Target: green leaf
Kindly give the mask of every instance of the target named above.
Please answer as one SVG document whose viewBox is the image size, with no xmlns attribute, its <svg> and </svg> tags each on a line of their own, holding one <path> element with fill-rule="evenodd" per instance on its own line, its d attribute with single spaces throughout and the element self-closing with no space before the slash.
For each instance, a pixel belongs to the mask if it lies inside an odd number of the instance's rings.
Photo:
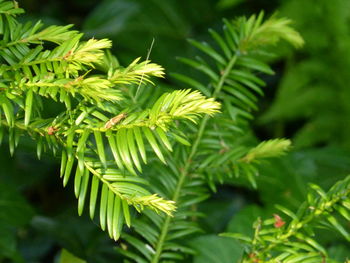
<svg viewBox="0 0 350 263">
<path fill-rule="evenodd" d="M 86 146 L 86 141 L 88 140 L 90 133 L 91 132 L 87 129 L 85 129 L 81 135 L 78 141 L 77 147 L 76 150 L 77 155 L 78 159 L 78 165 L 79 169 L 83 170 L 84 168 L 84 157 Z"/>
<path fill-rule="evenodd" d="M 78 212 L 79 216 L 81 216 L 84 208 L 84 205 L 87 192 L 89 181 L 90 174 L 88 169 L 86 169 L 84 174 L 82 178 L 82 181 L 80 190 L 78 198 Z"/>
<path fill-rule="evenodd" d="M 145 162 L 143 163 L 147 163 L 146 153 L 143 141 L 141 132 L 139 127 L 136 127 L 133 129 L 134 133 L 134 134 L 138 148 L 139 151 L 143 161 Z"/>
<path fill-rule="evenodd" d="M 93 175 L 91 184 L 90 201 L 89 211 L 90 213 L 90 218 L 92 219 L 94 218 L 96 203 L 98 194 L 99 186 L 99 178 L 96 177 L 98 176 L 94 176 Z"/>
<path fill-rule="evenodd" d="M 160 149 L 152 132 L 149 128 L 147 128 L 143 127 L 142 129 L 148 141 L 156 154 L 161 161 L 165 164 L 166 164 L 166 162 L 162 153 Z"/>
<path fill-rule="evenodd" d="M 159 137 L 169 151 L 173 151 L 172 146 L 168 139 L 166 134 L 161 128 L 157 127 L 156 130 L 156 131 L 159 136 Z"/>
<path fill-rule="evenodd" d="M 241 257 L 243 253 L 243 249 L 238 242 L 232 239 L 223 237 L 205 235 L 194 239 L 190 241 L 191 246 L 196 250 L 196 254 L 194 257 L 194 263 L 228 263 L 237 262 Z"/>
<path fill-rule="evenodd" d="M 139 161 L 137 149 L 135 143 L 134 137 L 134 133 L 132 129 L 129 129 L 127 132 L 127 138 L 128 146 L 131 157 L 133 160 L 133 162 L 138 170 L 138 171 L 142 172 L 142 169 Z"/>
<path fill-rule="evenodd" d="M 225 64 L 227 63 L 225 59 L 211 47 L 206 43 L 201 43 L 197 41 L 193 40 L 189 40 L 189 43 L 196 47 L 205 53 L 209 56 L 211 57 L 217 62 L 223 65 L 227 65 Z"/>
<path fill-rule="evenodd" d="M 327 219 L 335 228 L 336 229 L 349 241 L 350 241 L 350 236 L 348 232 L 338 221 L 334 216 L 329 215 L 328 217 L 327 215 Z"/>
<path fill-rule="evenodd" d="M 74 181 L 74 188 L 75 196 L 78 198 L 80 191 L 80 186 L 82 181 L 82 177 L 84 173 L 85 169 L 84 170 L 80 170 L 78 167 L 76 170 Z"/>
<path fill-rule="evenodd" d="M 12 127 L 14 124 L 14 111 L 13 107 L 11 103 L 6 97 L 2 96 L 0 96 L 0 102 L 4 112 L 7 123 Z"/>
<path fill-rule="evenodd" d="M 60 177 L 64 176 L 66 166 L 67 160 L 67 154 L 65 150 L 62 150 L 61 159 L 60 173 Z"/>
<path fill-rule="evenodd" d="M 129 206 L 126 200 L 122 200 L 123 211 L 124 215 L 125 221 L 128 227 L 130 228 L 131 224 L 130 212 L 129 211 Z"/>
<path fill-rule="evenodd" d="M 26 95 L 25 106 L 25 115 L 24 122 L 25 126 L 28 126 L 31 117 L 33 105 L 33 90 L 31 89 L 29 89 Z"/>
<path fill-rule="evenodd" d="M 136 175 L 136 173 L 134 169 L 133 168 L 133 163 L 131 158 L 130 157 L 127 138 L 127 131 L 126 129 L 122 129 L 118 131 L 116 136 L 117 138 L 117 146 L 119 154 L 120 155 L 123 162 L 123 163 L 126 167 L 132 174 Z"/>
<path fill-rule="evenodd" d="M 63 180 L 63 186 L 65 187 L 67 184 L 70 177 L 73 165 L 75 160 L 74 156 L 70 155 L 68 158 L 65 168 L 65 170 Z"/>
<path fill-rule="evenodd" d="M 123 166 L 121 158 L 118 151 L 117 144 L 116 144 L 114 135 L 109 131 L 108 130 L 107 135 L 106 133 L 107 137 L 110 147 L 111 150 L 115 161 L 117 165 L 120 170 L 124 170 L 124 166 Z"/>
<path fill-rule="evenodd" d="M 114 194 L 110 189 L 108 192 L 107 213 L 107 227 L 110 237 L 113 238 L 113 225 L 114 207 L 115 196 Z"/>
<path fill-rule="evenodd" d="M 102 187 L 101 195 L 100 208 L 100 221 L 101 229 L 104 230 L 106 229 L 106 220 L 107 212 L 108 198 L 109 190 L 107 185 L 105 184 L 103 184 Z"/>
<path fill-rule="evenodd" d="M 104 145 L 101 133 L 97 131 L 95 131 L 94 134 L 97 147 L 97 151 L 102 164 L 106 169 L 107 165 L 106 162 L 106 158 L 105 154 Z"/>
<path fill-rule="evenodd" d="M 63 249 L 61 253 L 59 263 L 85 263 L 87 262 L 75 256 L 68 251 L 64 249 Z"/>
<path fill-rule="evenodd" d="M 113 236 L 114 240 L 118 240 L 121 234 L 121 232 L 123 224 L 123 217 L 121 207 L 121 199 L 117 196 L 115 196 L 113 214 Z"/>
</svg>

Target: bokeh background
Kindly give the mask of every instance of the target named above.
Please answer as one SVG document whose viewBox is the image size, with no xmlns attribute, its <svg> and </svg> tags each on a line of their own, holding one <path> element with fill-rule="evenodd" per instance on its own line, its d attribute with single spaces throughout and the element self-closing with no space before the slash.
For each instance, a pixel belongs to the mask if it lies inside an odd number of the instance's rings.
<svg viewBox="0 0 350 263">
<path fill-rule="evenodd" d="M 223 16 L 229 19 L 242 15 L 250 15 L 264 10 L 267 15 L 276 12 L 281 16 L 291 18 L 305 40 L 305 46 L 297 51 L 282 45 L 272 63 L 275 75 L 266 78 L 265 96 L 260 102 L 260 110 L 252 124 L 256 136 L 261 139 L 280 137 L 292 138 L 293 151 L 287 156 L 263 167 L 258 180 L 259 190 L 253 190 L 248 184 L 232 180 L 219 187 L 219 191 L 200 208 L 208 216 L 200 222 L 206 234 L 189 241 L 198 253 L 187 262 L 206 263 L 234 263 L 236 247 L 234 241 L 218 238 L 216 234 L 225 231 L 250 233 L 252 223 L 257 216 L 270 216 L 276 203 L 295 209 L 305 199 L 308 182 L 314 182 L 326 188 L 350 172 L 350 0 L 103 0 L 18 0 L 19 5 L 26 10 L 26 14 L 20 18 L 25 21 L 39 19 L 48 24 L 75 24 L 75 28 L 85 32 L 85 37 L 108 38 L 113 39 L 113 52 L 124 66 L 138 56 L 145 58 L 154 38 L 154 43 L 150 56 L 151 60 L 165 66 L 167 73 L 184 71 L 175 58 L 179 56 L 194 57 L 196 52 L 185 39 L 192 38 L 209 42 L 208 28 L 220 29 Z M 20 147 L 11 158 L 5 141 L 0 148 L 0 262 L 57 262 L 61 249 L 65 248 L 89 262 L 122 262 L 114 248 L 115 244 L 95 225 L 85 215 L 79 218 L 76 211 L 76 202 L 72 189 L 63 189 L 59 176 L 58 160 L 51 156 L 43 156 L 40 161 L 35 158 L 35 145 L 28 139 L 22 137 Z M 336 235 L 323 235 L 320 241 L 329 249 L 329 253 L 340 260 L 350 255 L 349 245 Z M 169 75 L 159 86 L 169 88 L 182 88 Z"/>
</svg>

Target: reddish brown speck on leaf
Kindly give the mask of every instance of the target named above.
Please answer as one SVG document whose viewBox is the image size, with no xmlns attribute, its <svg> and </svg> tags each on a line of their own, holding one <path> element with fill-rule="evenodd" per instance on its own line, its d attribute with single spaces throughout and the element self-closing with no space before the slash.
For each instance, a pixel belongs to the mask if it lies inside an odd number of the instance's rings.
<svg viewBox="0 0 350 263">
<path fill-rule="evenodd" d="M 64 55 L 63 58 L 65 61 L 72 53 L 71 49 L 70 51 L 66 52 L 68 53 Z"/>
<path fill-rule="evenodd" d="M 56 133 L 55 132 L 59 129 L 52 127 L 54 126 L 50 126 L 48 129 L 48 135 L 52 135 Z"/>
<path fill-rule="evenodd" d="M 284 224 L 285 226 L 285 223 L 282 219 L 278 214 L 275 214 L 273 215 L 275 220 L 274 227 L 277 228 L 281 228 Z"/>
</svg>

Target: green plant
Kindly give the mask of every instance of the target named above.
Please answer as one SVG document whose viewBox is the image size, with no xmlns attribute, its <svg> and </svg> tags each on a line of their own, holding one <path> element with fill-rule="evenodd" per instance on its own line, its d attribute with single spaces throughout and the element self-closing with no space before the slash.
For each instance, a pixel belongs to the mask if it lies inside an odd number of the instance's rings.
<svg viewBox="0 0 350 263">
<path fill-rule="evenodd" d="M 284 2 L 280 9 L 283 14 L 296 21 L 296 28 L 303 36 L 307 44 L 300 54 L 290 53 L 287 57 L 286 66 L 277 90 L 276 97 L 261 118 L 261 123 L 267 126 L 276 127 L 275 132 L 279 136 L 285 136 L 291 128 L 296 130 L 292 133 L 294 145 L 299 148 L 312 147 L 323 145 L 332 145 L 349 149 L 348 133 L 349 129 L 349 123 L 342 121 L 348 117 L 349 107 L 347 101 L 349 90 L 347 85 L 349 76 L 350 60 L 349 48 L 350 44 L 350 29 L 349 25 L 350 11 L 349 1 L 343 0 L 338 0 L 331 2 L 323 0 L 317 2 L 317 8 L 315 2 L 309 1 L 292 0 Z"/>
<path fill-rule="evenodd" d="M 190 254 L 194 252 L 178 242 L 185 239 L 189 235 L 200 231 L 195 220 L 201 214 L 196 211 L 196 205 L 207 198 L 209 194 L 205 187 L 208 183 L 214 191 L 217 182 L 241 173 L 245 175 L 255 187 L 256 166 L 263 159 L 281 155 L 289 148 L 290 142 L 282 139 L 263 142 L 254 148 L 249 145 L 249 126 L 247 120 L 252 118 L 251 111 L 256 108 L 256 96 L 263 93 L 261 87 L 265 83 L 253 73 L 259 72 L 271 74 L 272 70 L 263 62 L 264 52 L 264 47 L 274 44 L 281 39 L 289 41 L 296 46 L 301 46 L 303 42 L 300 36 L 289 26 L 290 20 L 273 17 L 263 21 L 263 12 L 257 16 L 252 16 L 248 19 L 242 18 L 232 21 L 224 20 L 224 38 L 211 29 L 210 33 L 217 44 L 217 48 L 190 39 L 190 43 L 214 60 L 209 62 L 199 57 L 195 60 L 180 58 L 181 61 L 203 73 L 202 82 L 184 75 L 173 74 L 173 76 L 191 87 L 199 90 L 204 94 L 213 98 L 223 101 L 223 112 L 212 119 L 204 117 L 197 130 L 194 126 L 189 126 L 190 141 L 194 142 L 189 149 L 178 145 L 169 160 L 170 170 L 160 166 L 157 171 L 149 174 L 163 174 L 170 179 L 158 178 L 152 178 L 151 186 L 155 192 L 160 192 L 178 204 L 178 210 L 173 217 L 167 215 L 160 220 L 155 213 L 149 213 L 135 222 L 138 239 L 127 234 L 121 236 L 133 249 L 117 249 L 132 260 L 139 262 L 158 262 L 169 260 L 184 260 L 183 254 Z M 158 168 L 153 163 L 150 168 Z M 150 222 L 154 223 L 153 228 Z"/>
<path fill-rule="evenodd" d="M 342 225 L 343 221 L 349 221 L 350 217 L 349 208 L 350 210 L 350 176 L 342 180 L 337 182 L 327 193 L 318 186 L 311 183 L 307 200 L 300 207 L 296 213 L 282 206 L 277 206 L 278 209 L 289 218 L 289 222 L 285 222 L 278 214 L 274 214 L 274 218 L 262 221 L 260 217 L 254 224 L 255 233 L 252 238 L 241 234 L 225 233 L 221 235 L 236 238 L 246 243 L 246 255 L 241 262 L 306 262 L 310 263 L 323 262 L 339 262 L 329 257 L 325 248 L 317 242 L 317 228 L 326 229 L 334 233 L 339 232 L 348 242 L 350 239 L 350 235 L 346 229 Z"/>
<path fill-rule="evenodd" d="M 16 16 L 24 11 L 14 2 L 0 1 L 1 34 L 3 38 L 0 45 L 1 66 L 0 99 L 1 137 L 6 136 L 12 155 L 21 137 L 32 137 L 37 145 L 39 159 L 42 151 L 52 151 L 55 156 L 61 157 L 61 174 L 64 186 L 74 176 L 74 191 L 78 201 L 78 213 L 82 215 L 84 203 L 88 202 L 90 217 L 94 220 L 98 217 L 101 228 L 108 231 L 111 238 L 121 242 L 117 249 L 126 262 L 170 262 L 188 260 L 195 252 L 185 240 L 202 230 L 198 223 L 203 214 L 199 210 L 199 204 L 216 191 L 218 184 L 234 180 L 257 186 L 256 178 L 265 159 L 282 156 L 290 147 L 290 140 L 276 139 L 260 142 L 255 137 L 250 126 L 253 113 L 258 107 L 257 97 L 263 95 L 264 75 L 274 73 L 265 61 L 273 54 L 268 48 L 282 39 L 299 48 L 303 43 L 302 37 L 290 26 L 290 20 L 273 16 L 265 20 L 263 13 L 249 18 L 241 18 L 231 21 L 225 20 L 222 34 L 210 29 L 213 45 L 190 40 L 191 44 L 208 57 L 194 59 L 180 58 L 179 60 L 198 72 L 195 76 L 176 74 L 171 76 L 196 91 L 160 89 L 153 86 L 162 85 L 152 77 L 164 77 L 163 67 L 148 61 L 135 60 L 124 69 L 110 52 L 111 42 L 107 39 L 82 41 L 83 35 L 69 26 L 52 26 L 42 29 L 42 24 L 19 23 Z M 346 197 L 349 189 L 344 183 L 344 189 L 335 193 L 330 192 L 331 206 L 339 203 L 339 194 Z M 64 249 L 60 260 L 78 260 Z M 20 255 L 7 253 L 3 257 L 20 262 Z M 56 109 L 53 115 L 47 116 L 46 109 L 52 104 Z M 270 256 L 273 250 L 269 248 L 258 257 Z M 124 228 L 125 224 L 133 230 Z M 322 205 L 322 200 L 316 201 Z"/>
<path fill-rule="evenodd" d="M 129 206 L 133 206 L 139 212 L 147 207 L 156 211 L 171 214 L 175 208 L 173 201 L 168 201 L 146 190 L 147 181 L 137 176 L 135 169 L 142 171 L 140 160 L 147 162 L 146 152 L 153 151 L 164 162 L 163 150 L 172 150 L 171 140 L 177 140 L 186 143 L 176 128 L 175 120 L 188 119 L 194 122 L 202 114 L 212 114 L 218 111 L 220 105 L 212 99 L 205 99 L 198 91 L 182 90 L 165 93 L 148 109 L 143 109 L 141 104 L 135 102 L 147 83 L 151 83 L 150 76 L 163 77 L 163 68 L 149 61 L 141 62 L 137 58 L 126 68 L 120 67 L 115 57 L 107 52 L 112 43 L 106 39 L 81 41 L 82 33 L 68 29 L 72 26 L 52 26 L 42 29 L 41 22 L 21 24 L 16 19 L 16 15 L 24 12 L 13 2 L 1 2 L 3 38 L 0 53 L 2 57 L 1 73 L 1 136 L 7 131 L 10 150 L 12 155 L 22 135 L 30 135 L 37 143 L 37 152 L 39 159 L 42 151 L 51 150 L 61 156 L 61 175 L 65 187 L 74 169 L 74 190 L 78 200 L 78 213 L 82 214 L 85 201 L 89 197 L 89 207 L 90 217 L 94 219 L 98 197 L 100 196 L 99 217 L 102 230 L 107 229 L 111 237 L 118 239 L 124 221 L 130 227 L 130 217 Z M 55 102 L 66 109 L 54 116 L 43 117 L 47 100 Z"/>
</svg>

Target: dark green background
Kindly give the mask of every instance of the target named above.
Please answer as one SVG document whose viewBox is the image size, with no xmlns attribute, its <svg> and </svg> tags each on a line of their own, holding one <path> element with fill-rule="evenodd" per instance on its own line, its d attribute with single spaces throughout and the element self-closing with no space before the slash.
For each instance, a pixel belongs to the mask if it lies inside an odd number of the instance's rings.
<svg viewBox="0 0 350 263">
<path fill-rule="evenodd" d="M 247 233 L 251 232 L 251 223 L 258 215 L 271 216 L 276 202 L 295 210 L 305 197 L 308 182 L 315 182 L 326 188 L 350 172 L 350 0 L 228 0 L 224 1 L 204 0 L 112 0 L 105 1 L 89 0 L 62 1 L 56 0 L 25 0 L 17 2 L 28 12 L 21 19 L 26 20 L 42 20 L 47 24 L 75 24 L 76 28 L 86 33 L 86 37 L 102 38 L 107 37 L 113 40 L 113 51 L 124 66 L 138 56 L 145 58 L 154 37 L 155 41 L 150 58 L 165 67 L 167 72 L 184 72 L 182 65 L 175 60 L 177 56 L 193 57 L 196 53 L 186 41 L 187 37 L 209 41 L 207 31 L 209 27 L 220 30 L 222 18 L 233 18 L 240 15 L 248 15 L 264 10 L 268 14 L 278 11 L 279 15 L 290 17 L 304 38 L 306 43 L 303 49 L 297 51 L 282 45 L 272 62 L 276 75 L 265 79 L 268 84 L 253 126 L 256 136 L 261 139 L 280 137 L 292 138 L 294 146 L 293 151 L 287 156 L 264 167 L 258 180 L 259 190 L 253 191 L 247 183 L 227 182 L 201 209 L 209 216 L 200 223 L 208 233 L 189 242 L 199 253 L 188 262 L 205 263 L 232 263 L 238 254 L 236 243 L 230 240 L 218 238 L 215 234 L 225 231 L 239 231 Z M 35 144 L 23 137 L 14 157 L 10 157 L 6 140 L 0 149 L 0 262 L 53 262 L 57 259 L 62 247 L 91 262 L 121 262 L 112 247 L 116 245 L 94 224 L 85 215 L 79 218 L 76 211 L 76 203 L 72 189 L 64 189 L 58 175 L 58 160 L 49 155 L 38 161 L 35 156 Z M 349 246 L 340 237 L 333 235 L 323 235 L 319 241 L 329 249 L 330 254 L 343 261 L 350 253 Z M 183 87 L 169 77 L 161 84 Z"/>
</svg>

